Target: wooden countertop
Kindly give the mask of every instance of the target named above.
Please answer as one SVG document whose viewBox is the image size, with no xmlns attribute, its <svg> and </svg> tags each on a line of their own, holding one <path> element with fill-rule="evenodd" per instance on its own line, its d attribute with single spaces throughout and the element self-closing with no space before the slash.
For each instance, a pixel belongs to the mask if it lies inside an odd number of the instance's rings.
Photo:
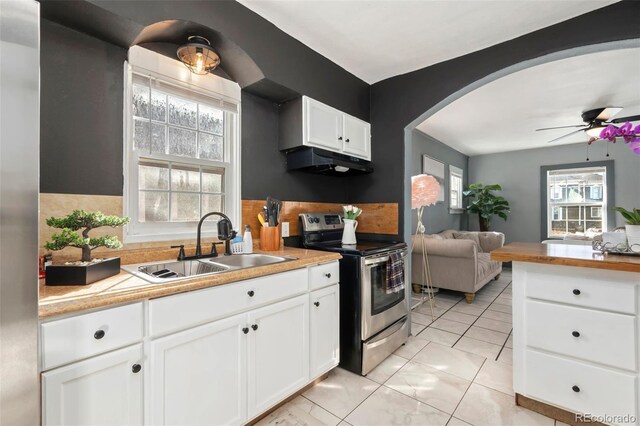
<svg viewBox="0 0 640 426">
<path fill-rule="evenodd" d="M 292 257 L 296 260 L 275 264 L 227 272 L 220 274 L 167 283 L 155 284 L 150 283 L 138 277 L 122 271 L 117 275 L 85 286 L 44 286 L 44 280 L 40 280 L 39 289 L 39 317 L 43 318 L 90 309 L 128 302 L 153 298 L 220 285 L 301 268 L 312 265 L 325 263 L 337 260 L 341 258 L 340 254 L 336 253 L 286 247 L 276 252 L 263 252 L 268 254 Z"/>
<path fill-rule="evenodd" d="M 593 268 L 633 272 L 640 272 L 640 256 L 630 256 L 601 253 L 593 250 L 591 246 L 552 244 L 526 243 L 511 243 L 491 252 L 491 259 L 497 261 L 512 261 Z"/>
</svg>

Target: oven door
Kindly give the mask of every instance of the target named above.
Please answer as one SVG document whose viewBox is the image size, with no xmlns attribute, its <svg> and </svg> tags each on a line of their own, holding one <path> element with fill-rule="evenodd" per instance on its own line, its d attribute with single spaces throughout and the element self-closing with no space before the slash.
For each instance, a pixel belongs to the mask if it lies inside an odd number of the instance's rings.
<svg viewBox="0 0 640 426">
<path fill-rule="evenodd" d="M 409 308 L 407 297 L 409 293 L 407 259 L 407 249 L 361 258 L 362 317 L 362 340 L 366 340 L 408 314 Z M 387 262 L 391 253 L 401 253 L 404 264 L 404 289 L 397 292 L 387 294 Z"/>
</svg>

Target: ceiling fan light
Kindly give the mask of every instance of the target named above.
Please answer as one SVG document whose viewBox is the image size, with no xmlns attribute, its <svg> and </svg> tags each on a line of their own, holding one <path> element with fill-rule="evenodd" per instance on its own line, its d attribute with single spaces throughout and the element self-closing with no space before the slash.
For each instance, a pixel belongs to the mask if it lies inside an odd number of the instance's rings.
<svg viewBox="0 0 640 426">
<path fill-rule="evenodd" d="M 606 128 L 606 126 L 600 125 L 596 125 L 586 130 L 585 131 L 588 136 L 598 139 L 600 138 L 600 134 L 602 130 Z"/>
<path fill-rule="evenodd" d="M 209 42 L 206 38 L 197 36 L 190 36 L 188 39 L 189 43 L 181 46 L 177 49 L 177 55 L 180 61 L 194 74 L 203 75 L 210 73 L 220 64 L 220 57 L 210 46 Z"/>
</svg>

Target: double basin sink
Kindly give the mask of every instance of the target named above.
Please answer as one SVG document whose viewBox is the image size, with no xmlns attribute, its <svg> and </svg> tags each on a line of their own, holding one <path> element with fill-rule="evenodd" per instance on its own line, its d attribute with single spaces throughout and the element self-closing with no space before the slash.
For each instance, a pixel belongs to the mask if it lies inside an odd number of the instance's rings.
<svg viewBox="0 0 640 426">
<path fill-rule="evenodd" d="M 164 283 L 196 277 L 216 274 L 220 274 L 237 270 L 286 262 L 294 260 L 296 258 L 261 254 L 236 254 L 229 256 L 220 256 L 212 258 L 205 258 L 193 260 L 182 260 L 166 261 L 129 265 L 123 266 L 122 269 L 147 281 L 153 283 Z"/>
</svg>

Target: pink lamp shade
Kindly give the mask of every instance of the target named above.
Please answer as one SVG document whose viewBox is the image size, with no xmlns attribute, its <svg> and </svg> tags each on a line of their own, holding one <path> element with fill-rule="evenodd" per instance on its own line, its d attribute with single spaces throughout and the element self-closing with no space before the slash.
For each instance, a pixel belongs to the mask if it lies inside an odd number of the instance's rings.
<svg viewBox="0 0 640 426">
<path fill-rule="evenodd" d="M 440 191 L 440 184 L 432 175 L 421 174 L 411 177 L 411 208 L 414 209 L 424 206 L 432 205 L 437 202 Z"/>
</svg>

